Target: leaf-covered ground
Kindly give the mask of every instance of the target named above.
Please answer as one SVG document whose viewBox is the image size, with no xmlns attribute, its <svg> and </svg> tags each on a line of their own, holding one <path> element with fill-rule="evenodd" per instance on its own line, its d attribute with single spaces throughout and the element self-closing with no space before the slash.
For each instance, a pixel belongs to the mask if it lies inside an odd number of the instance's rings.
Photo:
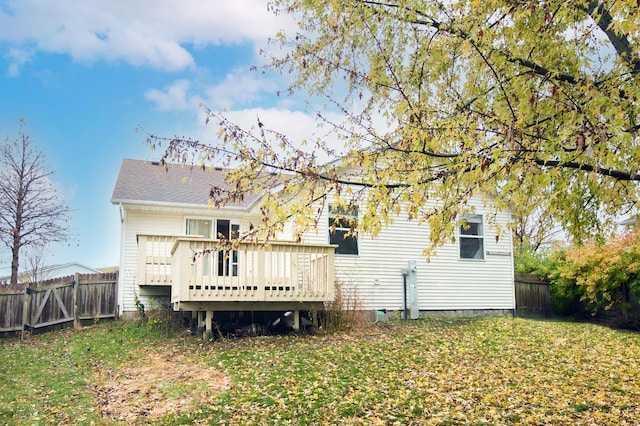
<svg viewBox="0 0 640 426">
<path fill-rule="evenodd" d="M 123 424 L 127 423 L 188 424 L 417 424 L 421 425 L 486 424 L 557 424 L 640 425 L 640 334 L 613 330 L 596 325 L 499 318 L 468 320 L 423 320 L 419 322 L 380 324 L 359 332 L 309 336 L 263 337 L 203 343 L 200 339 L 182 336 L 169 339 L 144 327 L 118 322 L 79 331 L 64 330 L 26 340 L 0 340 L 0 424 Z M 128 395 L 120 400 L 121 414 L 107 410 L 109 397 Z"/>
</svg>

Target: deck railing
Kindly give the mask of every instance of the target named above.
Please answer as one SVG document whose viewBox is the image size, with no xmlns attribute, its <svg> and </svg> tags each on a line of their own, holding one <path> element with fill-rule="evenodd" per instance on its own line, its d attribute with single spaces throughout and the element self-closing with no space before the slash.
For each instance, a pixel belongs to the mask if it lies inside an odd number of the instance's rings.
<svg viewBox="0 0 640 426">
<path fill-rule="evenodd" d="M 217 250 L 218 241 L 188 236 L 164 236 L 138 235 L 139 264 L 138 269 L 138 285 L 172 285 L 172 302 L 240 301 L 245 302 L 314 302 L 331 301 L 334 297 L 334 246 L 301 244 L 277 241 L 264 245 L 246 242 L 240 242 L 235 250 Z"/>
<path fill-rule="evenodd" d="M 171 251 L 176 240 L 181 236 L 163 235 L 152 235 L 140 234 L 137 236 L 138 248 L 138 258 L 137 265 L 136 284 L 141 285 L 172 285 L 172 258 Z"/>
</svg>

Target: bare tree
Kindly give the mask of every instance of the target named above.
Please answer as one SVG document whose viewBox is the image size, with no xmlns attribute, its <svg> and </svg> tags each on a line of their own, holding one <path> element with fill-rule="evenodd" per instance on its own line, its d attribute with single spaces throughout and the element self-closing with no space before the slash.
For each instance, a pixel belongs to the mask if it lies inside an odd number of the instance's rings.
<svg viewBox="0 0 640 426">
<path fill-rule="evenodd" d="M 24 271 L 20 274 L 20 278 L 23 283 L 27 283 L 37 285 L 50 278 L 51 269 L 47 267 L 47 263 L 46 258 L 47 254 L 46 245 L 40 244 L 33 244 L 24 254 L 24 251 L 22 257 L 24 260 L 23 264 L 26 268 L 26 271 Z"/>
<path fill-rule="evenodd" d="M 21 249 L 38 245 L 44 246 L 50 243 L 65 242 L 69 237 L 68 225 L 70 209 L 61 201 L 50 180 L 53 173 L 47 166 L 45 155 L 33 145 L 28 135 L 21 129 L 17 138 L 11 142 L 8 137 L 0 148 L 0 241 L 9 248 L 12 254 L 11 269 L 11 284 L 17 284 Z"/>
</svg>

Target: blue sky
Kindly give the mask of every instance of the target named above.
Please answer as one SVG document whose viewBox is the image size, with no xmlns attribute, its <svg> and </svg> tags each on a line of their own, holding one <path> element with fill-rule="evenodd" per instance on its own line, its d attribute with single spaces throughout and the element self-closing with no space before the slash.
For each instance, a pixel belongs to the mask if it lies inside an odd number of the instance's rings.
<svg viewBox="0 0 640 426">
<path fill-rule="evenodd" d="M 261 48 L 269 48 L 266 40 L 282 28 L 290 32 L 293 24 L 288 17 L 271 15 L 267 10 L 267 1 L 237 0 L 132 0 L 122 1 L 100 0 L 0 0 L 0 137 L 14 139 L 19 131 L 18 119 L 25 118 L 27 133 L 48 158 L 54 182 L 60 194 L 73 211 L 70 229 L 77 239 L 68 246 L 52 246 L 48 264 L 58 264 L 76 261 L 91 267 L 116 266 L 119 258 L 119 210 L 109 202 L 122 158 L 153 159 L 159 156 L 145 145 L 145 132 L 135 132 L 140 125 L 148 132 L 166 136 L 180 135 L 206 140 L 214 137 L 216 129 L 205 126 L 202 104 L 213 109 L 225 109 L 235 121 L 249 126 L 257 116 L 277 128 L 285 128 L 292 137 L 302 135 L 313 127 L 313 113 L 304 112 L 302 101 L 274 96 L 275 91 L 286 87 L 286 77 L 250 71 L 250 67 L 263 61 L 257 52 Z M 4 248 L 0 253 L 0 275 L 9 274 L 10 253 Z"/>
</svg>

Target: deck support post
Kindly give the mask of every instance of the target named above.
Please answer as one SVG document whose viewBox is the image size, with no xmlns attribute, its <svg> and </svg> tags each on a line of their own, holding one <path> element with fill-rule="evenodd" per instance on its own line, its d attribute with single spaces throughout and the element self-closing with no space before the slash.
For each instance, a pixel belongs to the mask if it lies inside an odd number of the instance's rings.
<svg viewBox="0 0 640 426">
<path fill-rule="evenodd" d="M 205 324 L 205 330 L 203 334 L 203 339 L 205 342 L 213 339 L 212 327 L 213 311 L 206 311 Z"/>
<path fill-rule="evenodd" d="M 205 326 L 204 313 L 203 311 L 198 311 L 196 312 L 197 316 L 197 330 L 203 330 Z"/>
<path fill-rule="evenodd" d="M 297 331 L 300 330 L 300 312 L 299 310 L 295 310 L 294 312 L 293 310 L 293 329 Z"/>
</svg>

